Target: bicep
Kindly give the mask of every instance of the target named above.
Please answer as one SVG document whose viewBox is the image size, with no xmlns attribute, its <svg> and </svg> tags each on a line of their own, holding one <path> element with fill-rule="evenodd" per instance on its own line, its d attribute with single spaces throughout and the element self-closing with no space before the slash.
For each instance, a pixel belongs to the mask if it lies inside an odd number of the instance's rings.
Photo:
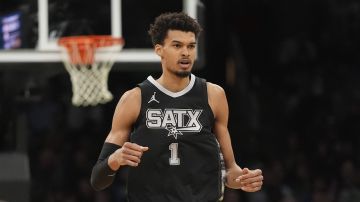
<svg viewBox="0 0 360 202">
<path fill-rule="evenodd" d="M 208 86 L 209 104 L 213 112 L 215 120 L 214 125 L 214 132 L 218 139 L 219 138 L 220 138 L 228 133 L 227 127 L 228 123 L 228 118 L 229 114 L 228 103 L 227 101 L 225 92 L 221 87 L 214 84 L 208 84 Z"/>
<path fill-rule="evenodd" d="M 215 117 L 214 128 L 214 132 L 221 147 L 223 151 L 223 149 L 228 147 L 230 143 L 229 140 L 230 134 L 229 136 L 228 125 L 228 115 L 229 113 L 228 108 L 228 104 L 226 100 L 226 97 L 224 91 L 217 96 L 217 103 L 215 106 L 214 111 Z"/>
<path fill-rule="evenodd" d="M 141 93 L 139 88 L 136 88 L 126 92 L 120 99 L 116 107 L 113 117 L 111 130 L 108 135 L 105 141 L 111 143 L 116 144 L 122 146 L 125 142 L 129 141 L 129 136 L 131 132 L 133 126 L 139 114 L 141 102 Z"/>
<path fill-rule="evenodd" d="M 232 167 L 235 163 L 234 155 L 233 153 L 230 135 L 228 129 L 228 119 L 229 113 L 228 104 L 225 92 L 221 87 L 210 83 L 208 90 L 209 96 L 209 103 L 213 111 L 214 116 L 215 120 L 213 130 L 220 145 L 220 148 L 223 155 L 225 163 L 227 168 Z"/>
</svg>

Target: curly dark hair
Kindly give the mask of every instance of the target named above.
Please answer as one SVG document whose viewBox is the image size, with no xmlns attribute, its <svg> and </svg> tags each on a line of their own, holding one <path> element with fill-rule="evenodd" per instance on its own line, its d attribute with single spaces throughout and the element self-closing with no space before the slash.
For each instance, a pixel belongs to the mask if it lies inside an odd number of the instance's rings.
<svg viewBox="0 0 360 202">
<path fill-rule="evenodd" d="M 151 37 L 153 45 L 159 44 L 163 44 L 165 38 L 169 30 L 178 30 L 188 32 L 192 32 L 194 33 L 196 38 L 197 38 L 202 30 L 202 29 L 199 23 L 194 19 L 183 12 L 175 12 L 171 13 L 164 13 L 159 16 L 155 18 L 154 24 L 151 24 L 148 33 Z"/>
</svg>

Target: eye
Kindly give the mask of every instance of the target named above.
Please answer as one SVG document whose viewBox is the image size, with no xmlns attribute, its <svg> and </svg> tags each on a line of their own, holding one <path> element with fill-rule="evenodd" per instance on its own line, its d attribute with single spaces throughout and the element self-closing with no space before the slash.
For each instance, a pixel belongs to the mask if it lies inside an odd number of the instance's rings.
<svg viewBox="0 0 360 202">
<path fill-rule="evenodd" d="M 190 45 L 189 44 L 188 49 L 194 49 L 196 47 L 193 43 L 192 45 Z"/>
<path fill-rule="evenodd" d="M 173 46 L 176 48 L 181 48 L 181 45 L 179 44 L 174 44 Z"/>
</svg>

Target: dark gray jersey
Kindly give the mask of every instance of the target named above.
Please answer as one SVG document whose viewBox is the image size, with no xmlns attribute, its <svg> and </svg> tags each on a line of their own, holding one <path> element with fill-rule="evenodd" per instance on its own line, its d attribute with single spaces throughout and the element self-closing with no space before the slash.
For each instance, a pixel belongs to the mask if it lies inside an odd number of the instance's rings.
<svg viewBox="0 0 360 202">
<path fill-rule="evenodd" d="M 219 155 L 219 148 L 215 136 L 212 132 L 212 128 L 214 123 L 214 116 L 208 102 L 207 89 L 205 80 L 199 78 L 191 75 L 190 83 L 186 88 L 179 92 L 171 92 L 164 88 L 150 76 L 138 86 L 141 88 L 141 110 L 133 131 L 130 138 L 132 143 L 133 142 L 143 146 L 148 146 L 149 150 L 142 155 L 141 162 L 138 167 L 130 168 L 128 179 L 128 196 L 130 202 L 163 202 L 167 201 L 172 202 L 210 202 L 218 201 L 221 195 L 221 169 Z"/>
</svg>

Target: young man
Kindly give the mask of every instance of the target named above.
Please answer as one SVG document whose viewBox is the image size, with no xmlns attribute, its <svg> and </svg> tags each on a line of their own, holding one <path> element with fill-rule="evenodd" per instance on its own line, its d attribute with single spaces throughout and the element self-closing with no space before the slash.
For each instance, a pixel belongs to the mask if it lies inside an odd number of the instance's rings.
<svg viewBox="0 0 360 202">
<path fill-rule="evenodd" d="M 191 72 L 196 56 L 196 42 L 201 30 L 200 26 L 194 19 L 183 13 L 165 13 L 156 18 L 154 23 L 150 27 L 149 33 L 152 38 L 155 52 L 161 59 L 162 74 L 157 80 L 150 76 L 143 82 L 136 87 L 123 94 L 116 108 L 113 119 L 112 128 L 105 141 L 98 161 L 94 167 L 91 178 L 91 183 L 95 190 L 103 189 L 110 185 L 113 181 L 116 171 L 125 166 L 130 166 L 127 186 L 129 202 L 166 202 L 213 202 L 218 201 L 221 196 L 221 174 L 220 151 L 223 155 L 226 168 L 226 185 L 231 188 L 241 189 L 248 192 L 253 192 L 261 189 L 263 178 L 261 170 L 241 169 L 235 161 L 228 129 L 228 105 L 225 93 L 221 87 L 194 76 Z"/>
</svg>

